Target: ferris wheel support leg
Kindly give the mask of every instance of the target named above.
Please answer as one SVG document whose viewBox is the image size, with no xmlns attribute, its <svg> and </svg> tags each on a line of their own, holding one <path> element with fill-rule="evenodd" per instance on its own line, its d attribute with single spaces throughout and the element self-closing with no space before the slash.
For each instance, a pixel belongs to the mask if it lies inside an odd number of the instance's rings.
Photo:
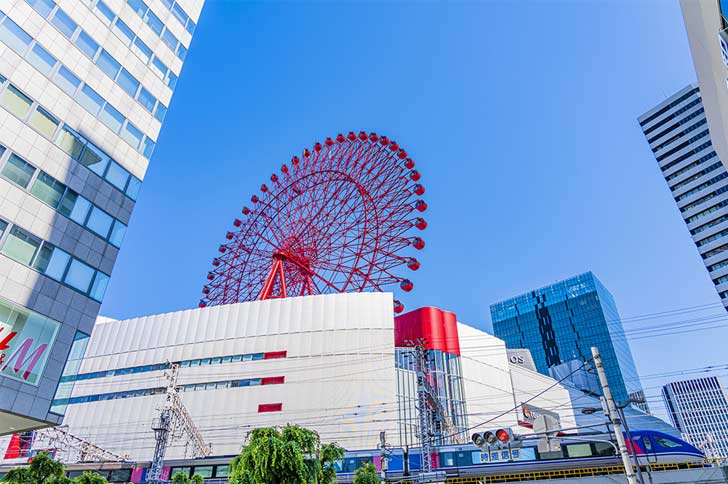
<svg viewBox="0 0 728 484">
<path fill-rule="evenodd" d="M 264 300 L 276 297 L 286 297 L 286 286 L 285 277 L 283 269 L 283 261 L 279 258 L 274 258 L 274 261 L 271 270 L 259 295 L 258 300 Z M 280 278 L 282 293 L 280 296 L 275 295 L 272 293 L 275 282 L 277 278 Z"/>
</svg>

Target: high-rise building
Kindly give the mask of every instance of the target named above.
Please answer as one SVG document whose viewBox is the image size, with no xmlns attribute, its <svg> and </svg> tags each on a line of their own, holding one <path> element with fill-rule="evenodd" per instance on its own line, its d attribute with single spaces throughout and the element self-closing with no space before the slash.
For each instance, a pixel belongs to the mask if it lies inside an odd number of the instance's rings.
<svg viewBox="0 0 728 484">
<path fill-rule="evenodd" d="M 715 458 L 724 459 L 728 458 L 728 393 L 718 377 L 713 376 L 673 382 L 663 386 L 662 395 L 674 426 L 692 443 L 702 447 Z"/>
<path fill-rule="evenodd" d="M 699 87 L 704 101 L 705 115 L 711 133 L 713 145 L 719 160 L 728 164 L 728 0 L 680 0 L 681 7 Z"/>
<path fill-rule="evenodd" d="M 565 364 L 576 359 L 582 362 L 592 359 L 591 347 L 596 346 L 602 356 L 609 384 L 616 401 L 625 402 L 629 399 L 644 400 L 644 394 L 613 296 L 590 271 L 494 304 L 490 306 L 494 334 L 505 341 L 507 348 L 529 348 L 539 373 L 550 375 Z M 635 405 L 647 412 L 647 403 Z"/>
<path fill-rule="evenodd" d="M 713 143 L 712 130 L 709 131 L 706 107 L 702 101 L 701 91 L 696 85 L 686 87 L 641 116 L 639 122 L 659 166 L 700 254 L 724 306 L 728 307 L 728 172 L 716 153 L 717 148 Z"/>
<path fill-rule="evenodd" d="M 133 208 L 188 49 L 204 0 L 7 0 L 0 3 L 0 435 L 60 423 L 64 408 L 52 405 L 52 399 L 69 395 L 71 388 L 59 380 L 77 370 L 94 323 Z"/>
</svg>

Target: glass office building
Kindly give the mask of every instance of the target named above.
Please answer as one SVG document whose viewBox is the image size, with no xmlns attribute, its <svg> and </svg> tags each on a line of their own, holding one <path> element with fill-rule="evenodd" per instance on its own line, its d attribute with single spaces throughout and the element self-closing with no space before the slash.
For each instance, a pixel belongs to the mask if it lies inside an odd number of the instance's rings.
<svg viewBox="0 0 728 484">
<path fill-rule="evenodd" d="M 683 435 L 688 441 L 706 450 L 710 457 L 718 459 L 728 459 L 728 392 L 718 377 L 713 376 L 672 382 L 662 387 L 662 395 L 673 424 Z"/>
<path fill-rule="evenodd" d="M 526 348 L 530 350 L 539 372 L 546 375 L 552 374 L 554 368 L 573 360 L 586 361 L 591 359 L 591 346 L 597 346 L 602 356 L 611 390 L 616 401 L 623 402 L 629 398 L 644 399 L 644 394 L 613 296 L 590 271 L 494 304 L 490 306 L 494 334 L 505 341 L 508 348 Z M 647 404 L 640 404 L 640 408 L 647 411 Z"/>
<path fill-rule="evenodd" d="M 0 435 L 61 423 L 65 408 L 51 405 L 54 397 L 61 399 L 70 394 L 71 387 L 58 382 L 77 371 L 99 309 L 150 159 L 152 155 L 202 7 L 203 0 L 18 0 L 0 2 Z"/>
</svg>

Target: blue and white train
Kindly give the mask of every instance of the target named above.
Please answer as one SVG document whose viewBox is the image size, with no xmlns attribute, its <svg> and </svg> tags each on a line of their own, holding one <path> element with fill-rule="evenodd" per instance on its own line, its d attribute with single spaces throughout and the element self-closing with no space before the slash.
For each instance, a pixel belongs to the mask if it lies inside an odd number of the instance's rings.
<svg viewBox="0 0 728 484">
<path fill-rule="evenodd" d="M 560 435 L 561 451 L 544 454 L 540 453 L 535 439 L 524 439 L 519 447 L 502 450 L 483 451 L 473 444 L 452 445 L 439 447 L 432 457 L 435 469 L 446 473 L 448 478 L 505 475 L 562 470 L 617 467 L 622 465 L 612 434 L 580 435 Z M 640 465 L 645 467 L 673 464 L 705 463 L 705 455 L 701 450 L 686 442 L 664 433 L 656 431 L 633 431 L 628 446 L 638 457 Z M 145 483 L 150 462 L 100 463 L 75 464 L 67 466 L 69 477 L 74 477 L 88 470 L 98 472 L 111 483 Z M 218 456 L 201 459 L 174 460 L 166 461 L 164 476 L 168 478 L 178 472 L 202 475 L 208 483 L 227 483 L 229 472 L 229 464 L 233 456 Z M 407 452 L 399 447 L 389 451 L 387 480 L 401 480 L 408 475 L 415 475 L 420 470 L 420 457 L 419 448 L 412 448 Z M 381 471 L 382 453 L 378 450 L 348 451 L 343 460 L 336 463 L 339 482 L 345 483 L 353 480 L 354 471 L 366 462 L 373 462 Z M 10 468 L 0 467 L 0 476 Z"/>
</svg>

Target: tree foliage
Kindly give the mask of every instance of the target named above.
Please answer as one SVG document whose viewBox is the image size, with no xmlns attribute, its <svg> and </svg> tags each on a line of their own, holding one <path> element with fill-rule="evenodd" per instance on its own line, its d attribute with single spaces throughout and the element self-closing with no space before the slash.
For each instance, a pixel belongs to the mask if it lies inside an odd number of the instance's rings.
<svg viewBox="0 0 728 484">
<path fill-rule="evenodd" d="M 248 441 L 239 457 L 234 458 L 231 463 L 230 484 L 334 484 L 336 477 L 334 461 L 343 458 L 344 450 L 336 444 L 322 444 L 316 432 L 290 424 L 281 429 L 272 427 L 255 429 L 248 434 Z"/>
<path fill-rule="evenodd" d="M 380 484 L 380 479 L 376 468 L 374 464 L 370 462 L 365 462 L 360 468 L 356 469 L 354 477 L 354 484 Z"/>
<path fill-rule="evenodd" d="M 86 471 L 81 475 L 76 478 L 75 481 L 78 484 L 107 484 L 107 480 L 97 473 L 91 472 Z"/>
<path fill-rule="evenodd" d="M 8 484 L 107 484 L 107 480 L 98 474 L 90 472 L 85 472 L 76 479 L 71 479 L 65 476 L 65 467 L 61 462 L 53 460 L 50 456 L 43 452 L 32 458 L 29 465 L 24 467 L 19 467 L 11 470 L 3 477 L 2 482 Z"/>
<path fill-rule="evenodd" d="M 204 484 L 204 478 L 199 474 L 193 474 L 191 478 L 186 474 L 181 472 L 176 472 L 172 477 L 171 482 L 174 484 Z"/>
</svg>

